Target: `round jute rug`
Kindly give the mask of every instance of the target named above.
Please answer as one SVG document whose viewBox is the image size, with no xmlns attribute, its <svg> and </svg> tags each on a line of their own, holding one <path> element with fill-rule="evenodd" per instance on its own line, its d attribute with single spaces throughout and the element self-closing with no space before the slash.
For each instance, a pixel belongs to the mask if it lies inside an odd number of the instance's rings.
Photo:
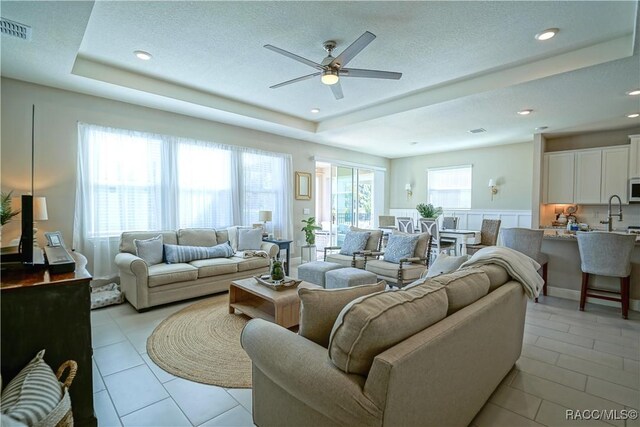
<svg viewBox="0 0 640 427">
<path fill-rule="evenodd" d="M 164 370 L 176 376 L 197 382 L 231 388 L 250 388 L 252 384 L 251 377 L 251 360 L 241 346 L 240 341 L 241 331 L 250 318 L 242 315 L 228 313 L 228 295 L 221 295 L 196 303 L 177 312 L 166 319 L 155 329 L 147 341 L 147 351 L 150 358 Z"/>
</svg>

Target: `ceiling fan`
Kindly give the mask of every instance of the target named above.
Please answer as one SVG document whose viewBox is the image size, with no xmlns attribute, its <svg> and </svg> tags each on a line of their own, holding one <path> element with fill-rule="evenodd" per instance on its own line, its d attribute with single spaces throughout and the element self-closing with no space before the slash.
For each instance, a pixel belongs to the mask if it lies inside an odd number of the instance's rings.
<svg viewBox="0 0 640 427">
<path fill-rule="evenodd" d="M 344 98 L 340 82 L 341 77 L 373 78 L 398 80 L 402 77 L 402 73 L 377 70 L 373 70 L 349 68 L 343 68 L 349 62 L 377 37 L 372 32 L 367 31 L 341 53 L 341 54 L 334 58 L 332 53 L 336 46 L 336 42 L 332 40 L 324 42 L 323 46 L 329 55 L 320 62 L 322 63 L 317 63 L 272 45 L 264 45 L 264 47 L 277 53 L 281 54 L 318 70 L 317 72 L 290 80 L 271 86 L 272 90 L 283 86 L 313 78 L 319 76 L 322 83 L 330 86 L 333 94 L 337 100 Z"/>
</svg>

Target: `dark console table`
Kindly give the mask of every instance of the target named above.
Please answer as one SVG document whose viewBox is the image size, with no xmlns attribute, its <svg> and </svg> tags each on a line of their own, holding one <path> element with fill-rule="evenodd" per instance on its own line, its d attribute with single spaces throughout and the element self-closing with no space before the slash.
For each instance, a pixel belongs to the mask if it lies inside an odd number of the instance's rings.
<svg viewBox="0 0 640 427">
<path fill-rule="evenodd" d="M 34 270 L 15 268 L 4 269 L 0 272 L 1 338 L 1 370 L 3 381 L 6 385 L 40 350 L 45 349 L 45 360 L 55 372 L 64 361 L 71 359 L 78 363 L 78 371 L 70 389 L 75 426 L 98 426 L 93 407 L 92 370 L 92 352 L 90 318 L 90 281 L 92 277 L 86 269 L 86 258 L 80 254 L 72 253 L 76 264 L 76 271 L 71 273 L 52 274 L 45 268 Z"/>
<path fill-rule="evenodd" d="M 284 240 L 272 239 L 264 238 L 263 241 L 275 244 L 279 246 L 278 260 L 280 257 L 280 253 L 282 250 L 286 250 L 286 258 L 284 266 L 285 271 L 285 275 L 289 276 L 290 253 L 290 245 L 292 242 L 292 240 Z"/>
</svg>

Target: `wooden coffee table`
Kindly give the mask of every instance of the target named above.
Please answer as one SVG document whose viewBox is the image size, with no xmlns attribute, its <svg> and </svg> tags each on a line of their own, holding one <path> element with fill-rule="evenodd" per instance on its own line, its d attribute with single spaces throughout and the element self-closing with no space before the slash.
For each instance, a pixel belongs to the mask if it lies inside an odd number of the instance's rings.
<svg viewBox="0 0 640 427">
<path fill-rule="evenodd" d="M 303 281 L 295 288 L 277 291 L 260 284 L 252 278 L 231 281 L 229 288 L 229 313 L 233 314 L 236 309 L 248 316 L 252 318 L 261 318 L 282 326 L 286 328 L 290 328 L 299 324 L 300 301 L 296 291 L 300 288 L 317 288 L 321 289 L 323 287 Z"/>
</svg>

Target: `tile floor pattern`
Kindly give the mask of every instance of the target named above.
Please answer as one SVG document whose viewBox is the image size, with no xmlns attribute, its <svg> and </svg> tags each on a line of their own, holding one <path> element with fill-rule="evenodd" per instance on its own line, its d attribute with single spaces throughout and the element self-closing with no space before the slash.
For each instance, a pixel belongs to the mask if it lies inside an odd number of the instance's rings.
<svg viewBox="0 0 640 427">
<path fill-rule="evenodd" d="M 529 303 L 528 307 L 522 356 L 471 424 L 476 427 L 495 426 L 551 426 L 587 424 L 605 426 L 605 422 L 570 422 L 565 420 L 565 409 L 640 409 L 640 312 L 630 312 L 631 320 L 620 319 L 619 310 L 589 303 L 586 312 L 578 312 L 578 302 L 551 297 L 541 298 L 539 304 Z M 193 303 L 188 301 L 138 313 L 128 304 L 92 311 L 94 359 L 94 391 L 95 409 L 100 427 L 109 426 L 252 426 L 252 397 L 249 389 L 230 389 L 200 384 L 179 378 L 165 372 L 155 365 L 146 353 L 146 339 L 160 322 L 169 315 Z M 626 426 L 640 426 L 639 420 L 626 422 Z M 610 421 L 611 425 L 624 426 L 625 421 Z"/>
</svg>

